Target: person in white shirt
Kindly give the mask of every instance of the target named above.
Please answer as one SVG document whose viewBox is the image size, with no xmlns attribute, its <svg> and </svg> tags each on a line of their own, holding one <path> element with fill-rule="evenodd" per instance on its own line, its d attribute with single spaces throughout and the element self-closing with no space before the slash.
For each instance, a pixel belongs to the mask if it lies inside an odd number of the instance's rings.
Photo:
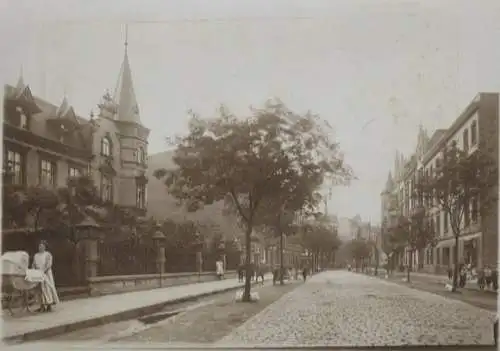
<svg viewBox="0 0 500 351">
<path fill-rule="evenodd" d="M 53 258 L 52 254 L 47 250 L 47 241 L 41 241 L 39 245 L 39 252 L 34 255 L 33 264 L 33 268 L 41 271 L 46 275 L 47 279 L 41 282 L 42 298 L 42 305 L 38 312 L 49 312 L 52 310 L 52 306 L 59 303 L 59 298 L 55 287 L 55 283 L 53 274 L 52 270 Z"/>
</svg>

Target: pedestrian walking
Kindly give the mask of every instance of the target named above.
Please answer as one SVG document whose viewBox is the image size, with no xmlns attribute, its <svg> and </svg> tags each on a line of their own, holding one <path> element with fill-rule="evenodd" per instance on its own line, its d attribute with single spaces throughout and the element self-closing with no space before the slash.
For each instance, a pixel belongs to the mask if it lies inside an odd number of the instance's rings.
<svg viewBox="0 0 500 351">
<path fill-rule="evenodd" d="M 219 280 L 222 280 L 224 275 L 224 269 L 222 260 L 217 260 L 216 265 L 216 273 Z"/>
<path fill-rule="evenodd" d="M 306 282 L 308 271 L 306 267 L 304 267 L 302 273 L 304 282 Z"/>
<path fill-rule="evenodd" d="M 260 280 L 258 279 L 260 276 L 261 280 L 261 285 L 264 285 L 264 269 L 262 265 L 258 265 L 256 271 L 256 282 L 257 282 Z"/>
<path fill-rule="evenodd" d="M 238 267 L 238 280 L 239 282 L 243 282 L 244 278 L 244 271 L 245 273 L 244 267 L 241 263 Z"/>
</svg>

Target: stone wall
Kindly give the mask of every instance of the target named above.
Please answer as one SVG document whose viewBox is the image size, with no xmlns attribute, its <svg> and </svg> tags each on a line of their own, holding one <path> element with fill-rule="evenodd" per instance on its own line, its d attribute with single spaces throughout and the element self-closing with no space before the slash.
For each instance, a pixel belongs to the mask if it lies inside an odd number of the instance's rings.
<svg viewBox="0 0 500 351">
<path fill-rule="evenodd" d="M 96 296 L 144 290 L 189 284 L 213 281 L 219 279 L 214 272 L 204 272 L 200 274 L 196 273 L 177 273 L 155 274 L 133 275 L 92 277 L 88 279 L 89 295 Z M 236 271 L 229 271 L 225 273 L 225 279 L 236 278 Z"/>
</svg>

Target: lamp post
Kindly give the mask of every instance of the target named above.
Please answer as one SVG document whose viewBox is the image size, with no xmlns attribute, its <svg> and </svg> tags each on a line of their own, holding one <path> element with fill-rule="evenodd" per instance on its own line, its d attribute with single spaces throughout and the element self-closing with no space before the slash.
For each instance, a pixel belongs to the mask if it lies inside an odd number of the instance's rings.
<svg viewBox="0 0 500 351">
<path fill-rule="evenodd" d="M 202 239 L 201 235 L 197 230 L 195 233 L 195 239 L 194 244 L 196 251 L 196 261 L 198 276 L 198 280 L 202 279 L 201 278 L 202 269 L 203 265 L 203 260 L 202 251 L 204 242 Z"/>
<path fill-rule="evenodd" d="M 161 226 L 158 222 L 156 225 L 156 230 L 152 238 L 157 252 L 156 262 L 157 270 L 159 274 L 159 287 L 162 287 L 163 280 L 162 280 L 165 269 L 165 260 L 166 262 L 165 253 L 165 246 L 166 238 L 165 234 L 161 230 Z"/>
</svg>

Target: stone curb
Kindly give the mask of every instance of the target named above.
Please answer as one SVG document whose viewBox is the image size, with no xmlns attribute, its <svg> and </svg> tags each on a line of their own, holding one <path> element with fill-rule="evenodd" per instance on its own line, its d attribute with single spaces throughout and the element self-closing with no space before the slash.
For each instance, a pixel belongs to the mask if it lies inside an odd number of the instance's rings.
<svg viewBox="0 0 500 351">
<path fill-rule="evenodd" d="M 3 337 L 2 341 L 8 344 L 19 344 L 19 343 L 35 341 L 92 327 L 138 318 L 144 315 L 153 314 L 159 310 L 168 306 L 191 301 L 221 293 L 242 289 L 244 285 L 240 285 L 199 294 L 191 294 L 184 297 L 137 308 L 119 312 L 104 316 L 90 318 L 85 320 L 67 323 L 67 324 L 36 330 L 21 334 Z M 259 284 L 254 281 L 252 285 Z"/>
</svg>

